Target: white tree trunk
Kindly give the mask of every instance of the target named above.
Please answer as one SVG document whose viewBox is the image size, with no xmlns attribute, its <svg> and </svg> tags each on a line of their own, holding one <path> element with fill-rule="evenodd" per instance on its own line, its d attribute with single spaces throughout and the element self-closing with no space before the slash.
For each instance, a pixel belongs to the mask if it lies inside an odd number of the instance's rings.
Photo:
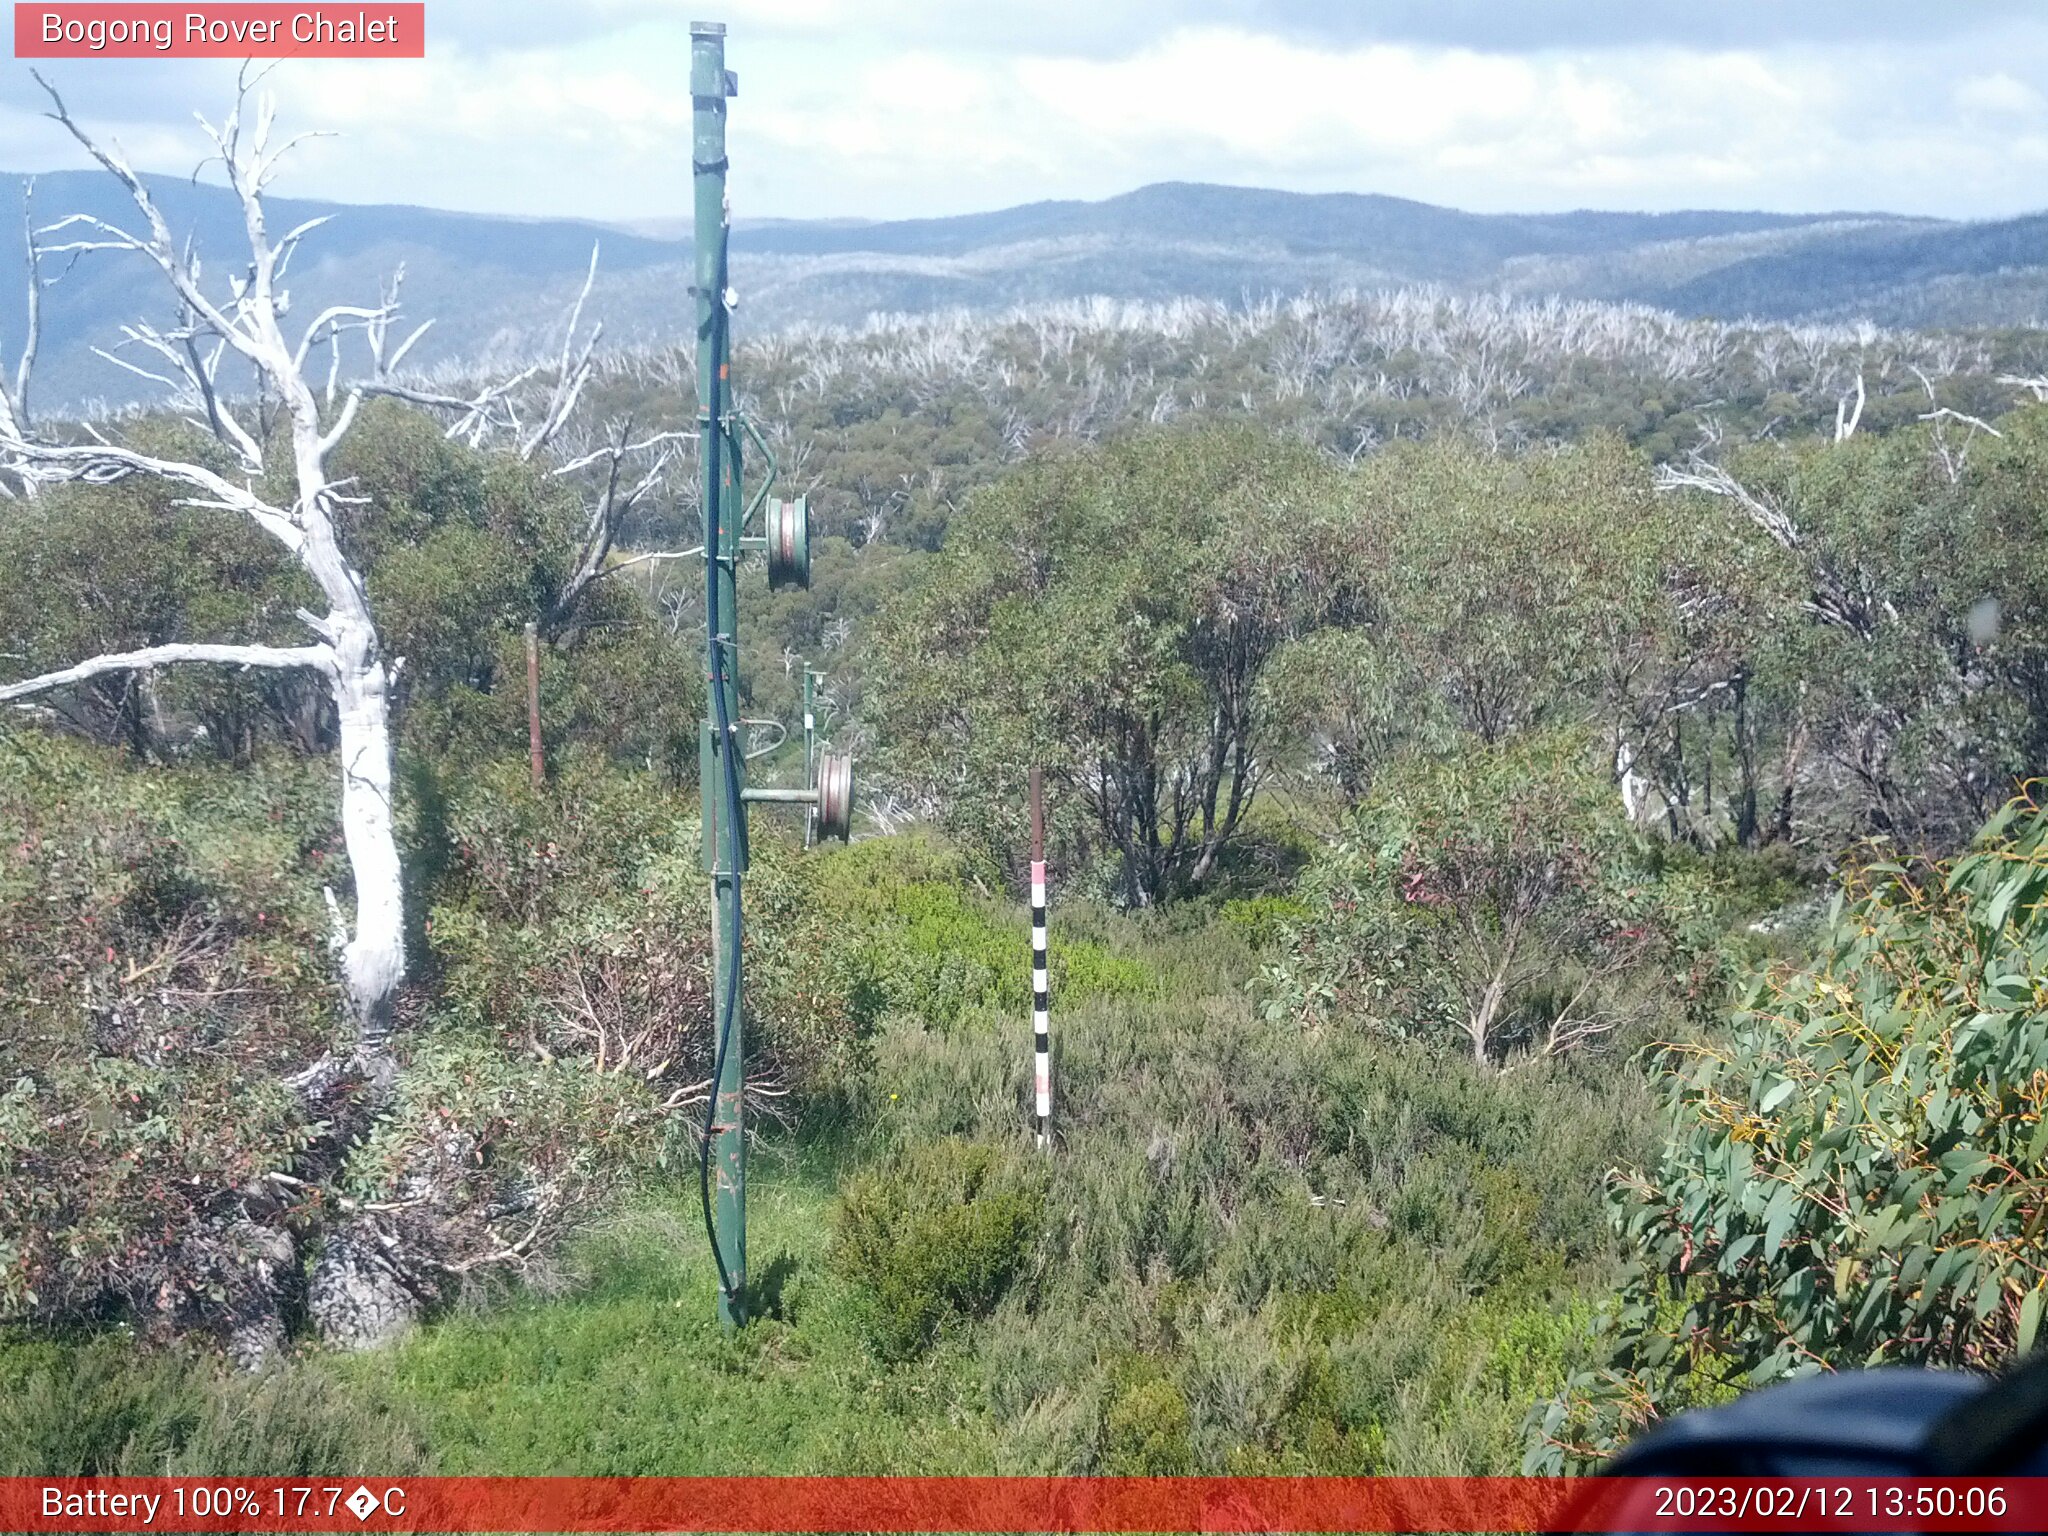
<svg viewBox="0 0 2048 1536">
<path fill-rule="evenodd" d="M 377 655 L 376 631 L 365 624 L 360 631 L 339 633 L 333 691 L 338 713 L 341 774 L 340 818 L 355 889 L 354 925 L 343 953 L 345 983 L 356 1028 L 358 1055 L 375 1077 L 387 1083 L 392 1070 L 389 1043 L 394 995 L 404 973 L 404 887 L 392 813 L 393 759 L 388 707 L 389 673 Z"/>
<path fill-rule="evenodd" d="M 340 819 L 355 890 L 354 924 L 343 952 L 344 978 L 356 1036 L 354 1051 L 381 1093 L 396 1077 L 389 1045 L 394 997 L 405 972 L 403 872 L 395 834 L 389 696 L 392 671 L 385 663 L 362 576 L 339 550 L 330 509 L 334 494 L 326 476 L 326 453 L 347 427 L 351 411 L 323 435 L 317 400 L 300 369 L 274 366 L 269 372 L 290 414 L 298 492 L 294 520 L 304 536 L 299 557 L 326 597 L 330 609 L 323 620 L 309 620 L 334 651 L 333 695 L 337 710 L 341 780 Z M 259 300 L 253 329 L 276 357 L 290 358 L 268 297 L 269 272 L 259 262 L 254 287 Z M 253 248 L 266 249 L 259 203 L 246 205 Z"/>
<path fill-rule="evenodd" d="M 1624 738 L 1617 747 L 1615 773 L 1626 819 L 1631 823 L 1639 822 L 1649 794 L 1649 784 L 1643 776 L 1635 772 L 1636 753 Z"/>
<path fill-rule="evenodd" d="M 178 243 L 147 187 L 117 153 L 97 143 L 78 126 L 45 81 L 58 121 L 126 188 L 148 231 L 137 235 L 95 215 L 75 215 L 50 228 L 83 232 L 43 255 L 109 249 L 138 253 L 156 265 L 180 300 L 188 325 L 174 334 L 130 328 L 176 368 L 181 387 L 239 461 L 239 479 L 199 462 L 158 459 L 104 440 L 67 444 L 32 438 L 11 402 L 0 402 L 0 447 L 24 485 L 74 479 L 106 482 L 137 473 L 157 476 L 197 491 L 191 502 L 242 511 L 287 549 L 320 587 L 328 611 L 299 615 L 324 644 L 290 651 L 267 647 L 183 646 L 102 658 L 12 688 L 16 695 L 122 666 L 212 660 L 249 665 L 314 665 L 329 676 L 340 732 L 340 817 L 354 888 L 353 925 L 337 917 L 355 1060 L 384 1088 L 395 1078 L 390 1042 L 394 996 L 404 973 L 404 885 L 394 826 L 389 690 L 395 666 L 386 665 L 362 576 L 341 551 L 333 524 L 337 498 L 325 461 L 349 431 L 362 397 L 352 390 L 326 426 L 303 366 L 311 349 L 351 328 L 365 330 L 381 377 L 387 363 L 386 330 L 396 311 L 396 287 L 375 307 L 333 306 L 315 317 L 295 346 L 281 330 L 287 304 L 277 285 L 300 239 L 325 220 L 303 222 L 277 242 L 269 235 L 262 192 L 283 151 L 269 148 L 272 108 L 262 102 L 249 140 L 244 138 L 243 101 L 213 136 L 218 158 L 242 207 L 251 260 L 223 306 L 202 290 L 197 262 Z M 269 500 L 258 488 L 267 472 L 263 413 L 250 425 L 215 390 L 215 371 L 192 342 L 201 336 L 250 363 L 289 417 L 294 496 L 288 503 Z M 586 358 L 566 396 L 558 386 L 557 415 L 565 414 L 588 371 Z M 327 1075 L 316 1065 L 308 1082 Z"/>
</svg>

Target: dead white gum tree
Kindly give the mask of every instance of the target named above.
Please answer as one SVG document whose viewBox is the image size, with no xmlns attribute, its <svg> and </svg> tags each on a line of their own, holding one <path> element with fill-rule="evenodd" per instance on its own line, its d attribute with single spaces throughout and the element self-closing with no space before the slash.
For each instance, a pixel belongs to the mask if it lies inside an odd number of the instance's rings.
<svg viewBox="0 0 2048 1536">
<path fill-rule="evenodd" d="M 272 147 L 272 103 L 261 99 L 249 124 L 247 82 L 224 123 L 205 127 L 244 216 L 249 262 L 215 291 L 202 284 L 201 261 L 178 243 L 148 188 L 112 144 L 103 145 L 75 121 L 57 92 L 37 75 L 53 106 L 50 113 L 128 193 L 141 223 L 133 230 L 91 215 L 72 215 L 31 234 L 31 287 L 44 258 L 109 251 L 138 255 L 157 267 L 177 305 L 179 322 L 168 330 L 140 322 L 122 327 L 123 348 L 147 356 L 146 364 L 102 350 L 109 361 L 168 386 L 174 405 L 233 453 L 233 471 L 146 454 L 89 429 L 82 440 L 43 435 L 15 405 L 27 383 L 25 367 L 0 413 L 0 464 L 25 492 L 58 482 L 107 483 L 142 474 L 186 489 L 178 505 L 222 508 L 242 514 L 285 548 L 319 587 L 327 611 L 299 613 L 312 639 L 300 646 L 172 644 L 90 658 L 64 669 L 0 686 L 0 701 L 17 700 L 103 674 L 193 664 L 312 670 L 325 678 L 338 719 L 341 824 L 354 890 L 350 914 L 328 893 L 354 1034 L 347 1060 L 315 1064 L 308 1083 L 355 1067 L 386 1088 L 394 1073 L 390 1042 L 393 997 L 405 971 L 403 884 L 393 825 L 390 691 L 398 664 L 384 655 L 362 577 L 336 540 L 334 513 L 345 499 L 328 472 L 329 459 L 349 431 L 364 392 L 383 382 L 419 333 L 391 352 L 385 344 L 396 309 L 396 285 L 374 306 L 330 306 L 290 338 L 284 328 L 287 270 L 300 244 L 324 219 L 308 220 L 275 239 L 266 225 L 264 191 L 294 140 Z M 374 375 L 335 405 L 330 376 L 327 420 L 305 370 L 313 351 L 357 330 L 368 338 Z M 272 444 L 281 435 L 290 447 L 289 476 L 273 475 Z M 290 501 L 263 489 L 266 479 L 292 486 Z M 236 401 L 227 390 L 246 380 L 254 398 Z"/>
<path fill-rule="evenodd" d="M 226 509 L 247 517 L 286 550 L 319 588 L 326 611 L 299 613 L 309 637 L 303 645 L 184 643 L 99 655 L 35 677 L 0 684 L 0 702 L 25 700 L 99 676 L 199 664 L 310 670 L 325 680 L 338 719 L 339 813 L 353 888 L 351 904 L 327 892 L 347 999 L 346 1040 L 291 1079 L 308 1101 L 326 1101 L 348 1079 L 364 1079 L 370 1112 L 387 1103 L 398 1072 L 391 1039 L 394 999 L 406 969 L 403 872 L 393 824 L 392 686 L 403 660 L 385 656 L 362 575 L 336 536 L 336 510 L 356 502 L 327 469 L 368 395 L 390 396 L 444 415 L 449 438 L 559 458 L 553 473 L 587 485 L 587 515 L 569 577 L 541 617 L 545 632 L 573 629 L 586 594 L 622 564 L 610 558 L 623 521 L 657 487 L 687 434 L 668 432 L 634 440 L 629 423 L 613 423 L 600 434 L 569 425 L 591 371 L 598 326 L 576 345 L 597 256 L 570 313 L 553 379 L 544 363 L 463 394 L 432 390 L 397 374 L 427 323 L 392 345 L 402 271 L 372 305 L 332 305 L 286 333 L 292 256 L 324 219 L 309 220 L 274 238 L 266 222 L 264 192 L 294 141 L 272 146 L 273 106 L 252 97 L 245 72 L 233 110 L 218 128 L 201 120 L 243 214 L 248 249 L 209 287 L 196 254 L 180 245 L 146 185 L 111 143 L 102 144 L 77 123 L 46 80 L 52 116 L 124 188 L 136 212 L 130 227 L 87 214 L 28 229 L 29 326 L 13 385 L 0 378 L 0 496 L 33 496 L 45 485 L 151 477 L 183 490 L 175 505 Z M 47 261 L 104 252 L 142 257 L 162 275 L 178 318 L 171 327 L 129 323 L 103 359 L 165 387 L 170 405 L 225 449 L 229 468 L 142 452 L 91 426 L 46 429 L 26 410 Z M 308 1311 L 331 1340 L 361 1345 L 393 1336 L 415 1315 L 410 1270 L 418 1259 L 363 1210 L 329 1231 L 308 1292 Z M 231 1341 L 239 1358 L 262 1360 L 283 1338 L 277 1281 L 292 1252 L 283 1230 L 244 1223 L 254 1235 L 255 1305 L 235 1317 Z M 354 383 L 342 383 L 344 338 L 360 338 L 368 363 Z M 310 376 L 324 351 L 324 380 L 317 390 Z"/>
<path fill-rule="evenodd" d="M 338 715 L 341 820 L 354 888 L 352 918 L 329 893 L 353 1021 L 357 1064 L 388 1077 L 392 998 L 405 970 L 402 870 L 393 830 L 390 692 L 401 661 L 384 655 L 362 577 L 336 540 L 334 510 L 350 501 L 326 467 L 368 395 L 397 398 L 450 418 L 447 436 L 478 446 L 508 439 L 522 459 L 535 459 L 565 434 L 591 371 L 600 326 L 575 343 L 596 270 L 597 253 L 567 320 L 556 377 L 528 407 L 521 391 L 544 371 L 540 363 L 464 396 L 401 381 L 396 371 L 431 321 L 391 347 L 402 271 L 372 306 L 328 306 L 292 338 L 283 327 L 290 300 L 284 284 L 294 253 L 325 218 L 308 220 L 273 240 L 266 222 L 263 192 L 296 139 L 272 148 L 273 105 L 263 97 L 246 126 L 247 83 L 224 124 L 205 128 L 243 212 L 250 259 L 216 297 L 203 286 L 200 261 L 180 246 L 145 184 L 112 145 L 103 145 L 75 121 L 57 92 L 38 75 L 58 121 L 128 192 L 142 223 L 138 233 L 91 215 L 74 215 L 29 232 L 31 330 L 12 390 L 0 380 L 0 465 L 24 495 L 58 482 L 106 483 L 141 474 L 187 488 L 178 504 L 239 511 L 284 547 L 319 586 L 327 611 L 299 613 L 313 640 L 302 646 L 172 644 L 101 656 L 0 687 L 0 702 L 22 699 L 105 674 L 198 663 L 314 670 L 327 680 Z M 148 357 L 149 365 L 97 348 L 109 362 L 167 387 L 172 404 L 234 454 L 234 473 L 135 451 L 88 427 L 83 441 L 35 432 L 24 408 L 34 350 L 41 263 L 49 258 L 109 251 L 141 255 L 159 270 L 175 299 L 180 321 L 167 330 L 142 322 L 122 326 L 122 348 Z M 629 421 L 608 426 L 601 442 L 555 466 L 556 476 L 597 476 L 572 572 L 542 618 L 547 630 L 566 626 L 590 588 L 618 568 L 609 558 L 623 520 L 659 485 L 688 433 L 664 431 L 634 442 Z M 276 501 L 263 488 L 279 426 L 289 442 L 292 500 Z M 338 390 L 342 337 L 360 332 L 371 364 L 367 377 Z M 328 353 L 325 385 L 316 392 L 308 366 L 322 348 Z M 254 394 L 237 401 L 227 385 L 246 380 Z"/>
<path fill-rule="evenodd" d="M 221 126 L 202 123 L 244 215 L 248 264 L 209 293 L 197 255 L 180 246 L 147 187 L 112 144 L 101 144 L 72 117 L 59 94 L 38 74 L 57 120 L 128 193 L 141 223 L 136 231 L 87 214 L 28 229 L 29 327 L 12 389 L 0 379 L 0 474 L 0 493 L 33 495 L 43 485 L 72 481 L 103 484 L 141 474 L 188 489 L 177 505 L 222 508 L 244 515 L 285 548 L 319 587 L 327 611 L 299 613 L 312 639 L 303 646 L 171 644 L 94 657 L 37 677 L 0 684 L 0 702 L 20 700 L 106 674 L 192 664 L 313 670 L 326 680 L 338 719 L 341 822 L 354 890 L 351 914 L 328 892 L 355 1038 L 347 1055 L 312 1064 L 300 1087 L 322 1089 L 353 1067 L 389 1088 L 393 997 L 405 971 L 402 870 L 393 828 L 390 694 L 403 660 L 384 655 L 363 580 L 336 538 L 335 511 L 353 501 L 327 471 L 367 395 L 392 397 L 446 416 L 449 436 L 479 447 L 507 440 L 523 460 L 541 456 L 566 433 L 591 372 L 601 325 L 576 342 L 596 271 L 597 251 L 569 315 L 551 388 L 540 363 L 465 395 L 431 390 L 400 378 L 397 371 L 431 320 L 391 346 L 403 273 L 397 273 L 374 305 L 333 305 L 288 336 L 289 266 L 302 241 L 327 219 L 311 219 L 273 239 L 266 220 L 264 192 L 297 138 L 272 146 L 274 106 L 266 96 L 251 103 L 247 78 Z M 137 452 L 92 429 L 57 437 L 34 430 L 26 409 L 46 260 L 99 252 L 139 254 L 163 275 L 180 318 L 169 329 L 138 321 L 121 327 L 119 349 L 94 348 L 109 363 L 166 387 L 170 405 L 232 452 L 234 471 Z M 660 484 L 685 434 L 672 432 L 632 441 L 629 423 L 614 423 L 599 445 L 556 466 L 556 476 L 598 476 L 571 576 L 542 618 L 550 631 L 568 624 L 589 589 L 614 568 L 608 560 L 621 523 Z M 359 334 L 369 355 L 367 376 L 340 387 L 342 338 Z M 290 446 L 289 502 L 263 489 L 280 437 Z M 317 391 L 309 374 L 324 351 L 326 379 Z"/>
</svg>

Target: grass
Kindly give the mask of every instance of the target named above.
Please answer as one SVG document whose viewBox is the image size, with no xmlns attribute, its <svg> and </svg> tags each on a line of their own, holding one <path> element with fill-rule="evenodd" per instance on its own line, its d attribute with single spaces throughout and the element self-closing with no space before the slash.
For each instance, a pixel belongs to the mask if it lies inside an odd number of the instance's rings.
<svg viewBox="0 0 2048 1536">
<path fill-rule="evenodd" d="M 864 1346 L 848 1286 L 825 1263 L 834 1197 L 833 1167 L 825 1157 L 771 1147 L 756 1155 L 749 1179 L 749 1264 L 761 1318 L 736 1336 L 721 1329 L 712 1313 L 716 1286 L 694 1194 L 641 1200 L 573 1256 L 580 1282 L 566 1297 L 521 1297 L 504 1306 L 447 1320 L 385 1354 L 346 1362 L 351 1377 L 404 1405 L 427 1433 L 444 1473 L 589 1476 L 987 1471 L 993 1468 L 993 1440 L 959 1349 L 943 1350 L 908 1367 L 884 1368 Z"/>
<path fill-rule="evenodd" d="M 38 1471 L 334 1467 L 466 1474 L 619 1476 L 736 1473 L 1499 1473 L 1517 1468 L 1523 1415 L 1583 1354 L 1592 1310 L 1613 1285 L 1615 1261 L 1597 1191 L 1604 1168 L 1647 1149 L 1651 1123 L 1640 1075 L 1619 1059 L 1533 1066 L 1504 1076 L 1354 1032 L 1265 1020 L 1244 991 L 1260 927 L 1208 906 L 1125 915 L 1075 904 L 1063 916 L 1071 941 L 1093 947 L 1101 973 L 1142 966 L 1147 986 L 1056 1001 L 1057 1146 L 1017 1257 L 949 1270 L 894 1234 L 890 1190 L 926 1180 L 940 1143 L 964 1143 L 967 1165 L 1038 1173 L 1027 1131 L 1030 1032 L 1006 998 L 967 998 L 941 1023 L 889 1009 L 838 1090 L 842 1116 L 755 1153 L 748 1186 L 754 1323 L 723 1332 L 693 1184 L 641 1190 L 571 1251 L 552 1293 L 510 1286 L 379 1354 L 338 1358 L 308 1349 L 256 1388 L 203 1361 L 140 1354 L 120 1339 L 0 1345 L 0 1431 Z M 867 1243 L 834 1245 L 846 1191 L 871 1200 Z M 975 1198 L 962 1188 L 909 1202 L 933 1232 L 981 1230 L 946 1218 L 946 1200 Z M 887 1342 L 877 1315 L 910 1304 L 917 1325 Z M 914 922 L 898 974 L 925 975 Z"/>
</svg>

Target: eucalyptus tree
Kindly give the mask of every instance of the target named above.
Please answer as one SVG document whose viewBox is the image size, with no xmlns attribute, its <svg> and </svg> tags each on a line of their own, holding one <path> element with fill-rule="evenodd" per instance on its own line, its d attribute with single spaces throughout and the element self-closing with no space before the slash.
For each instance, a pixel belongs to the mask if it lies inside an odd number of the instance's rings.
<svg viewBox="0 0 2048 1536">
<path fill-rule="evenodd" d="M 1750 620 L 1760 661 L 1749 680 L 1779 711 L 1780 830 L 1791 830 L 1791 797 L 1803 787 L 1816 791 L 1805 831 L 1831 838 L 1875 832 L 1921 848 L 1953 848 L 2047 758 L 2048 563 L 2043 562 L 2039 484 L 2048 453 L 2048 413 L 2031 404 L 1989 423 L 1936 404 L 1916 422 L 1882 434 L 1859 432 L 1831 442 L 1721 446 L 1659 472 L 1659 486 L 1684 498 L 1696 517 L 1739 535 L 1740 559 L 1768 561 L 1777 572 Z"/>
<path fill-rule="evenodd" d="M 1348 525 L 1332 504 L 1333 469 L 1311 450 L 1236 430 L 1150 431 L 1102 449 L 1047 454 L 973 497 L 921 581 L 884 611 L 866 687 L 899 790 L 940 800 L 954 826 L 1000 857 L 1012 851 L 1023 770 L 1040 762 L 1066 790 L 1063 830 L 1071 848 L 1114 860 L 1116 895 L 1131 905 L 1149 905 L 1210 877 L 1267 779 L 1275 746 L 1262 676 L 1282 644 L 1321 625 L 1354 618 L 1366 599 Z"/>
</svg>

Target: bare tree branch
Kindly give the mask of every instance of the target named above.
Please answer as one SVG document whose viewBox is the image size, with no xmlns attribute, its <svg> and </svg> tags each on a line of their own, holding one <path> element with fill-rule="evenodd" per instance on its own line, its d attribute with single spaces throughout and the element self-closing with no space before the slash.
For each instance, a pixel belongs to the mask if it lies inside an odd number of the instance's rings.
<svg viewBox="0 0 2048 1536">
<path fill-rule="evenodd" d="M 335 665 L 335 653 L 325 645 L 284 648 L 261 645 L 187 643 L 163 645 L 125 653 L 108 653 L 41 676 L 0 685 L 0 703 L 20 699 L 114 672 L 145 671 L 176 664 L 205 663 L 275 669 L 311 668 L 331 672 Z"/>
<path fill-rule="evenodd" d="M 72 118 L 60 94 L 38 71 L 30 72 L 51 100 L 54 109 L 46 114 L 66 129 L 88 154 L 121 183 L 150 226 L 151 237 L 146 241 L 104 221 L 85 215 L 74 215 L 52 228 L 81 223 L 105 233 L 109 247 L 135 250 L 147 256 L 160 269 L 182 301 L 207 320 L 216 332 L 259 365 L 264 361 L 254 340 L 203 294 L 190 265 L 179 257 L 169 226 L 143 182 L 115 150 L 103 147 Z M 223 146 L 223 158 L 232 158 Z"/>
<path fill-rule="evenodd" d="M 600 579 L 638 560 L 611 567 L 606 563 L 621 526 L 637 505 L 661 482 L 672 459 L 674 445 L 692 438 L 693 434 L 672 431 L 657 434 L 638 443 L 629 443 L 631 418 L 617 423 L 605 447 L 562 464 L 555 472 L 560 476 L 606 462 L 605 482 L 590 509 L 585 537 L 573 573 L 553 603 L 547 621 L 550 627 L 559 626 L 572 612 L 584 593 Z M 654 460 L 632 488 L 621 492 L 623 467 L 629 458 L 654 450 Z"/>
<path fill-rule="evenodd" d="M 687 550 L 646 552 L 612 564 L 606 567 L 600 575 L 608 577 L 643 564 L 669 560 L 701 557 L 703 551 L 701 545 Z"/>
<path fill-rule="evenodd" d="M 1727 470 L 1695 449 L 1682 465 L 1658 465 L 1652 482 L 1658 491 L 1695 490 L 1733 501 L 1755 526 L 1788 551 L 1802 552 L 1802 534 L 1792 516 L 1766 496 L 1753 492 Z M 1826 560 L 1807 552 L 1812 593 L 1805 605 L 1808 612 L 1827 623 L 1869 639 L 1877 630 L 1871 600 L 1848 582 Z M 1897 617 L 1887 602 L 1881 605 L 1888 619 Z"/>
<path fill-rule="evenodd" d="M 593 287 L 599 259 L 599 244 L 594 242 L 584 283 L 570 311 L 565 327 L 555 389 L 539 424 L 520 446 L 520 458 L 530 459 L 548 444 L 568 419 L 592 371 L 592 355 L 603 330 L 602 321 L 595 325 L 572 363 L 571 355 L 582 311 Z"/>
<path fill-rule="evenodd" d="M 1682 465 L 1668 463 L 1657 466 L 1654 477 L 1654 487 L 1662 492 L 1689 488 L 1734 501 L 1758 528 L 1787 550 L 1798 549 L 1801 534 L 1790 516 L 1774 503 L 1753 493 L 1724 468 L 1695 450 Z"/>
</svg>

